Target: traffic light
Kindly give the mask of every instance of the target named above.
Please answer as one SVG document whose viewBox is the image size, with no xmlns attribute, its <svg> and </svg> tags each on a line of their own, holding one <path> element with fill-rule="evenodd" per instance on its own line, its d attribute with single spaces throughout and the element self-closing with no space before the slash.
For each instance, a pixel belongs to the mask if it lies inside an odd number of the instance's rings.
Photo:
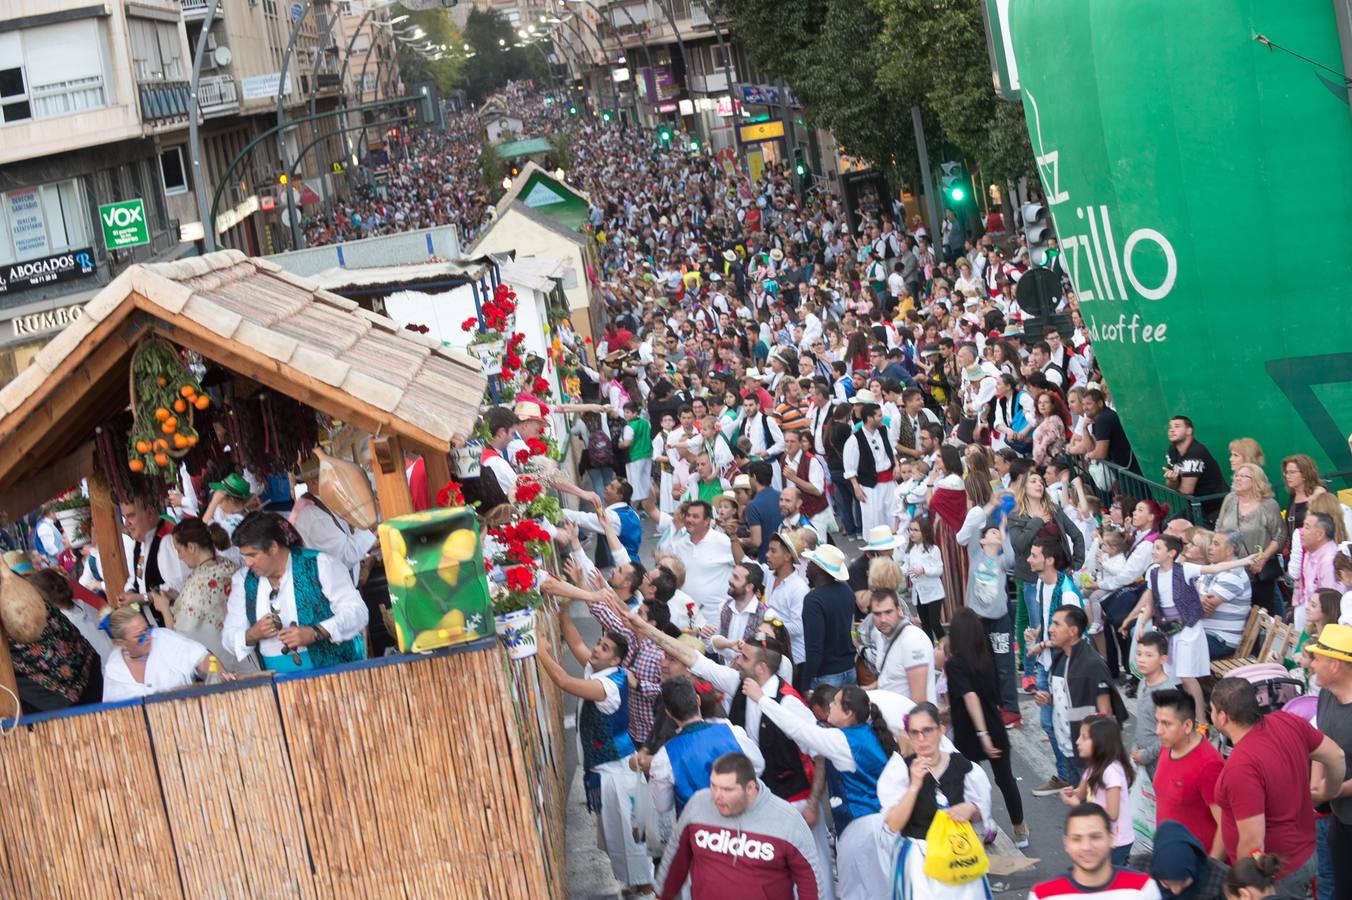
<svg viewBox="0 0 1352 900">
<path fill-rule="evenodd" d="M 947 200 L 949 206 L 954 208 L 965 205 L 968 199 L 968 189 L 966 183 L 966 177 L 961 162 L 949 161 L 940 163 L 940 176 L 943 193 Z"/>
<path fill-rule="evenodd" d="M 666 126 L 661 126 L 658 131 L 658 140 L 662 145 L 667 146 L 671 144 L 673 134 L 671 128 Z"/>
<path fill-rule="evenodd" d="M 1048 211 L 1044 203 L 1032 201 L 1022 205 L 1023 232 L 1028 246 L 1030 261 L 1036 265 L 1041 265 L 1046 261 L 1051 228 Z"/>
<path fill-rule="evenodd" d="M 805 160 L 804 148 L 800 147 L 795 147 L 793 152 L 794 162 L 794 174 L 800 179 L 806 177 L 808 170 Z"/>
<path fill-rule="evenodd" d="M 689 143 L 689 149 L 691 152 L 698 153 L 700 150 L 701 145 L 698 139 L 694 139 L 692 138 Z"/>
<path fill-rule="evenodd" d="M 286 172 L 282 172 L 282 173 L 278 175 L 278 184 L 284 187 L 289 183 L 289 177 Z"/>
<path fill-rule="evenodd" d="M 607 124 L 611 122 L 612 118 L 612 114 L 610 110 L 604 110 L 602 113 L 602 121 Z"/>
<path fill-rule="evenodd" d="M 568 114 L 571 116 L 576 116 L 578 113 L 578 109 L 576 105 L 570 103 L 568 107 Z"/>
</svg>

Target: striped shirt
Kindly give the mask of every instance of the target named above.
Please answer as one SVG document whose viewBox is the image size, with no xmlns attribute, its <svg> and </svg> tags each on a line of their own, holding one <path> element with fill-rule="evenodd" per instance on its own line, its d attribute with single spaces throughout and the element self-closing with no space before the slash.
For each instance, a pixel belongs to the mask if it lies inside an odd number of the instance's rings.
<svg viewBox="0 0 1352 900">
<path fill-rule="evenodd" d="M 1199 595 L 1213 594 L 1221 598 L 1221 603 L 1213 612 L 1202 619 L 1203 630 L 1232 647 L 1239 645 L 1252 605 L 1252 586 L 1246 569 L 1240 568 L 1214 574 L 1201 576 L 1196 585 Z"/>
<path fill-rule="evenodd" d="M 1079 884 L 1069 875 L 1047 881 L 1033 887 L 1028 894 L 1029 900 L 1059 900 L 1063 898 L 1077 898 L 1091 895 L 1102 900 L 1160 900 L 1162 895 L 1156 883 L 1148 874 L 1128 869 L 1114 868 L 1111 879 L 1103 885 L 1092 887 Z"/>
</svg>

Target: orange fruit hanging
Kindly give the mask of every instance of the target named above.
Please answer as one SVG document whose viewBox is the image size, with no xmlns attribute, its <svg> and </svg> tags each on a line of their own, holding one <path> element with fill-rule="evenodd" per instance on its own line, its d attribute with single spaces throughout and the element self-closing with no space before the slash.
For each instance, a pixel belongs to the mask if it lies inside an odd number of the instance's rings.
<svg viewBox="0 0 1352 900">
<path fill-rule="evenodd" d="M 194 401 L 194 405 L 197 410 L 206 410 L 210 405 L 210 397 L 204 394 L 199 394 Z"/>
<path fill-rule="evenodd" d="M 185 440 L 188 447 L 194 447 L 198 442 L 198 437 L 195 435 L 188 435 Z"/>
<path fill-rule="evenodd" d="M 130 470 L 134 473 L 139 473 L 143 471 L 145 467 L 145 465 L 143 461 L 139 459 L 131 459 L 128 464 Z"/>
<path fill-rule="evenodd" d="M 192 398 L 196 393 L 195 388 L 191 385 L 183 385 L 179 392 L 183 398 Z"/>
<path fill-rule="evenodd" d="M 154 460 L 157 465 L 161 467 L 166 467 L 169 462 L 169 457 L 163 453 L 155 453 Z"/>
<path fill-rule="evenodd" d="M 164 376 L 157 377 L 157 382 L 158 386 L 163 387 L 167 386 L 167 380 Z"/>
<path fill-rule="evenodd" d="M 186 438 L 181 434 L 176 433 L 173 437 L 173 444 L 176 449 L 185 449 L 188 445 Z"/>
<path fill-rule="evenodd" d="M 171 416 L 170 410 L 164 407 L 158 407 L 154 414 L 157 421 L 164 422 Z"/>
<path fill-rule="evenodd" d="M 151 448 L 150 442 L 143 440 L 138 440 L 135 444 L 135 448 L 138 453 L 144 455 L 150 452 Z"/>
<path fill-rule="evenodd" d="M 187 411 L 187 406 L 186 401 L 180 398 L 175 400 L 173 404 L 173 408 L 176 413 L 183 413 Z"/>
<path fill-rule="evenodd" d="M 158 450 L 167 450 L 169 446 L 168 440 L 161 438 L 154 440 L 154 447 Z"/>
</svg>

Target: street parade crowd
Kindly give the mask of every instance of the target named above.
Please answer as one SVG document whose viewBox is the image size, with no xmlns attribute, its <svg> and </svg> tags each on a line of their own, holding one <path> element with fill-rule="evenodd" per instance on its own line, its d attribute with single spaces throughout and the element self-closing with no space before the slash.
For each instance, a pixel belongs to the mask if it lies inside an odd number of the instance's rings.
<svg viewBox="0 0 1352 900">
<path fill-rule="evenodd" d="M 755 185 L 704 156 L 662 146 L 641 130 L 586 124 L 576 145 L 575 180 L 589 191 L 598 265 L 592 276 L 608 311 L 582 391 L 603 410 L 586 414 L 572 435 L 588 489 L 561 540 L 571 559 L 558 595 L 586 603 L 603 636 L 587 647 L 565 611 L 559 625 L 585 675 L 573 678 L 543 650 L 540 663 L 581 704 L 577 724 L 598 838 L 627 894 L 690 895 L 981 897 L 990 889 L 979 849 L 997 833 L 991 798 L 999 789 L 1015 848 L 1028 848 L 1032 821 L 1062 832 L 1072 871 L 1035 887 L 1030 897 L 1337 897 L 1352 892 L 1343 757 L 1352 737 L 1352 618 L 1350 517 L 1304 454 L 1283 459 L 1285 509 L 1264 474 L 1264 450 L 1249 438 L 1230 440 L 1226 466 L 1204 445 L 1184 412 L 1170 419 L 1166 465 L 1154 469 L 1135 457 L 1067 283 L 1056 314 L 1038 321 L 1018 306 L 1016 286 L 1032 266 L 1023 240 L 975 234 L 951 212 L 935 235 L 895 205 L 858 208 L 856 229 L 837 196 L 801 192 L 785 167 L 772 165 Z M 1011 730 L 1040 727 L 1058 774 L 1024 795 L 1011 769 Z M 1215 673 L 1211 664 L 1235 657 L 1256 614 L 1296 636 L 1271 656 Z M 1141 494 L 1149 476 L 1183 499 L 1176 510 Z M 1027 815 L 1046 796 L 1062 800 L 1065 817 Z M 516 426 L 504 408 L 494 444 L 505 448 Z M 1019 695 L 1033 697 L 1039 721 L 1024 724 Z"/>
<path fill-rule="evenodd" d="M 1072 867 L 1031 888 L 1029 898 L 1352 897 L 1352 794 L 1343 760 L 1352 743 L 1352 517 L 1305 454 L 1284 457 L 1277 490 L 1264 473 L 1272 449 L 1239 435 L 1197 435 L 1184 409 L 1170 420 L 1164 466 L 1136 458 L 1067 283 L 1051 315 L 1031 316 L 1017 301 L 1017 284 L 1035 267 L 1022 238 L 988 232 L 950 212 L 934 230 L 883 197 L 847 211 L 840 196 L 802 189 L 784 165 L 770 163 L 760 181 L 628 125 L 574 122 L 523 93 L 513 99 L 527 121 L 576 128 L 569 180 L 589 192 L 596 267 L 586 275 L 603 306 L 604 331 L 586 343 L 570 446 L 581 476 L 552 482 L 571 508 L 545 533 L 563 564 L 541 587 L 559 601 L 558 629 L 578 676 L 540 642 L 540 669 L 578 702 L 576 728 L 588 808 L 597 813 L 597 839 L 627 897 L 987 898 L 999 831 L 1020 851 L 1059 832 Z M 33 551 L 6 554 L 52 609 L 42 642 L 11 645 L 26 710 L 129 698 L 219 675 L 328 666 L 374 653 L 365 587 L 375 541 L 307 494 L 282 516 L 270 511 L 255 472 L 194 472 L 163 502 L 137 497 L 123 507 L 131 572 L 119 608 L 100 618 L 102 576 L 96 550 L 73 559 L 51 514 L 36 523 Z M 392 160 L 391 191 L 317 215 L 306 230 L 315 243 L 455 221 L 469 238 L 487 215 L 475 122 L 466 116 L 441 137 L 420 132 L 408 160 Z M 529 396 L 484 410 L 482 474 L 461 486 L 489 528 L 520 491 L 540 489 L 521 469 L 548 427 L 550 404 Z M 1028 791 L 1014 775 L 1012 733 L 1033 732 L 1057 774 Z M 1247 636 L 1259 619 L 1289 637 L 1260 659 Z M 593 644 L 580 636 L 569 606 L 583 603 L 602 631 Z M 1129 490 L 1148 478 L 1165 482 L 1179 509 Z M 1054 252 L 1042 266 L 1062 275 Z"/>
</svg>

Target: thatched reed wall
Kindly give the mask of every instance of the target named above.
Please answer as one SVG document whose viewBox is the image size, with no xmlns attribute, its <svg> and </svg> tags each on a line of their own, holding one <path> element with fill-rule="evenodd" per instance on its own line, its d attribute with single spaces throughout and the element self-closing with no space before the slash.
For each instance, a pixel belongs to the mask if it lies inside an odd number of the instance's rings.
<svg viewBox="0 0 1352 900">
<path fill-rule="evenodd" d="M 559 692 L 538 676 L 534 661 L 509 662 L 495 638 L 424 657 L 376 660 L 324 672 L 192 689 L 167 697 L 30 718 L 0 739 L 0 894 L 17 898 L 414 897 L 460 898 L 565 897 L 562 730 Z"/>
</svg>

